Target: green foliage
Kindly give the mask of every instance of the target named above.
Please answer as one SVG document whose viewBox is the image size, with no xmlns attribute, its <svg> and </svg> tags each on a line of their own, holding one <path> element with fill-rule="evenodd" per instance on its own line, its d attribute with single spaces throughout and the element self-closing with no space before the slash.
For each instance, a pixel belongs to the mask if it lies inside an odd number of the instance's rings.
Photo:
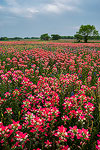
<svg viewBox="0 0 100 150">
<path fill-rule="evenodd" d="M 39 39 L 39 37 L 31 37 L 31 39 Z"/>
<path fill-rule="evenodd" d="M 24 39 L 39 39 L 39 37 L 24 37 Z"/>
<path fill-rule="evenodd" d="M 1 37 L 0 40 L 3 41 L 7 41 L 9 39 L 6 37 Z"/>
<path fill-rule="evenodd" d="M 60 36 L 61 39 L 74 39 L 74 36 Z"/>
<path fill-rule="evenodd" d="M 91 37 L 95 37 L 99 35 L 99 34 L 94 25 L 81 25 L 79 31 L 77 32 L 76 33 L 74 37 L 79 41 L 79 40 L 83 39 L 86 44 L 87 42 L 89 38 L 89 37 L 93 36 Z"/>
<path fill-rule="evenodd" d="M 76 34 L 74 36 L 75 39 L 77 39 L 77 42 L 81 42 L 82 38 L 82 37 L 77 31 Z"/>
<path fill-rule="evenodd" d="M 29 37 L 25 37 L 24 39 L 31 39 Z"/>
<path fill-rule="evenodd" d="M 43 33 L 40 37 L 41 40 L 49 40 L 50 39 L 50 35 L 49 37 L 48 33 L 44 34 Z"/>
<path fill-rule="evenodd" d="M 17 40 L 21 40 L 23 38 L 19 37 L 15 37 L 12 39 Z"/>
<path fill-rule="evenodd" d="M 4 37 L 0 37 L 0 41 L 9 41 L 7 40 L 11 41 L 9 40 L 15 40 L 19 41 L 24 39 L 28 40 L 26 39 L 39 39 L 39 37 L 23 37 L 25 38 L 19 37 L 10 37 L 12 38 Z"/>
<path fill-rule="evenodd" d="M 52 40 L 59 40 L 61 38 L 60 35 L 56 34 L 52 34 L 51 36 Z"/>
</svg>

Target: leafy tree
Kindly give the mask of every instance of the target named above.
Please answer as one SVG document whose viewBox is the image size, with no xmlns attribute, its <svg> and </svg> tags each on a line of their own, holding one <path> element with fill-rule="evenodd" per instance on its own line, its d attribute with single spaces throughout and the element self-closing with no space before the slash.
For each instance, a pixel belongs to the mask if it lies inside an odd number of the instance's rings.
<svg viewBox="0 0 100 150">
<path fill-rule="evenodd" d="M 57 40 L 61 38 L 60 35 L 56 34 L 52 34 L 51 36 L 52 40 Z"/>
<path fill-rule="evenodd" d="M 40 37 L 41 40 L 49 40 L 50 39 L 50 35 L 49 37 L 48 33 L 44 34 L 43 33 Z"/>
<path fill-rule="evenodd" d="M 74 36 L 75 39 L 77 39 L 77 42 L 81 42 L 82 38 L 82 37 L 77 31 L 76 34 Z"/>
<path fill-rule="evenodd" d="M 96 29 L 94 25 L 81 25 L 79 30 L 76 34 L 75 37 L 79 39 L 79 37 L 83 39 L 86 44 L 87 42 L 89 38 L 89 37 L 93 36 L 91 37 L 95 37 L 99 35 L 97 30 Z"/>
</svg>

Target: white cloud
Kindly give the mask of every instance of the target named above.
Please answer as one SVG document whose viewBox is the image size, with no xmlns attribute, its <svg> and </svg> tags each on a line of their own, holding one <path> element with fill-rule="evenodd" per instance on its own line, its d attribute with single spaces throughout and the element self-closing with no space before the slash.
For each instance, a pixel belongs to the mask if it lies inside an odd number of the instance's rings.
<svg viewBox="0 0 100 150">
<path fill-rule="evenodd" d="M 79 0 L 54 0 L 52 3 L 48 4 L 45 5 L 43 9 L 48 12 L 59 13 L 66 11 L 79 11 L 78 4 L 79 6 Z"/>
<path fill-rule="evenodd" d="M 18 5 L 17 1 L 15 0 L 5 0 L 7 4 L 11 6 L 15 6 Z"/>
<path fill-rule="evenodd" d="M 43 9 L 46 11 L 50 12 L 59 13 L 59 11 L 60 11 L 58 6 L 54 4 L 47 4 L 46 7 L 45 5 Z"/>
<path fill-rule="evenodd" d="M 40 11 L 34 8 L 28 8 L 25 10 L 31 14 L 38 13 Z"/>
<path fill-rule="evenodd" d="M 7 12 L 8 13 L 12 14 L 16 16 L 22 17 L 31 18 L 38 13 L 52 13 L 59 14 L 66 11 L 66 12 L 76 11 L 80 10 L 78 8 L 79 2 L 82 0 L 54 0 L 46 1 L 45 4 L 42 0 L 40 3 L 38 1 L 35 6 L 34 0 L 30 0 L 31 4 L 29 3 L 24 3 L 24 1 L 12 0 L 5 0 L 5 1 L 7 5 L 8 6 L 4 6 L 3 11 Z M 0 6 L 0 11 L 2 8 L 2 6 Z"/>
<path fill-rule="evenodd" d="M 9 12 L 21 17 L 32 18 L 34 14 L 38 13 L 39 11 L 34 8 L 27 8 L 15 7 L 11 7 L 13 8 L 9 8 Z"/>
<path fill-rule="evenodd" d="M 22 17 L 31 18 L 35 15 L 34 14 L 38 13 L 39 12 L 36 8 L 27 6 L 25 6 L 23 2 L 23 5 L 21 5 L 19 4 L 17 0 L 5 0 L 7 4 L 8 5 L 4 7 L 4 11 L 7 13 L 13 14 L 13 15 Z"/>
<path fill-rule="evenodd" d="M 4 7 L 0 5 L 0 10 L 3 10 L 4 8 Z"/>
</svg>

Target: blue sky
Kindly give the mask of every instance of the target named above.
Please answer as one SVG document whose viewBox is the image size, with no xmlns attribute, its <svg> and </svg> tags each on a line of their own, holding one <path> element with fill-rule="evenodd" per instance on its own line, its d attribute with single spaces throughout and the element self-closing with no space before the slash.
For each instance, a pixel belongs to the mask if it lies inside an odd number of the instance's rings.
<svg viewBox="0 0 100 150">
<path fill-rule="evenodd" d="M 0 0 L 0 38 L 1 36 L 14 37 L 18 36 L 21 37 L 26 37 L 26 36 L 30 37 L 35 36 L 39 37 L 41 34 L 45 33 L 49 33 L 49 35 L 53 34 L 68 35 L 74 35 L 79 28 L 81 24 L 88 24 L 95 25 L 96 29 L 100 32 L 100 0 Z"/>
</svg>

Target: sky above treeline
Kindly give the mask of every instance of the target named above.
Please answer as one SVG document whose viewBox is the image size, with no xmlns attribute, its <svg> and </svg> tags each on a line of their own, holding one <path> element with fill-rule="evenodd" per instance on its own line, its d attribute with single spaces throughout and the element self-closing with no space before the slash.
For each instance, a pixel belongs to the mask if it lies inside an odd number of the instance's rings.
<svg viewBox="0 0 100 150">
<path fill-rule="evenodd" d="M 0 37 L 4 36 L 11 37 L 34 37 L 40 37 L 41 34 L 48 33 L 49 35 L 53 34 L 57 34 L 66 36 L 70 35 L 74 35 L 79 28 L 82 24 L 85 25 L 87 24 L 94 25 L 99 32 L 100 34 L 100 0 L 0 0 Z"/>
</svg>

